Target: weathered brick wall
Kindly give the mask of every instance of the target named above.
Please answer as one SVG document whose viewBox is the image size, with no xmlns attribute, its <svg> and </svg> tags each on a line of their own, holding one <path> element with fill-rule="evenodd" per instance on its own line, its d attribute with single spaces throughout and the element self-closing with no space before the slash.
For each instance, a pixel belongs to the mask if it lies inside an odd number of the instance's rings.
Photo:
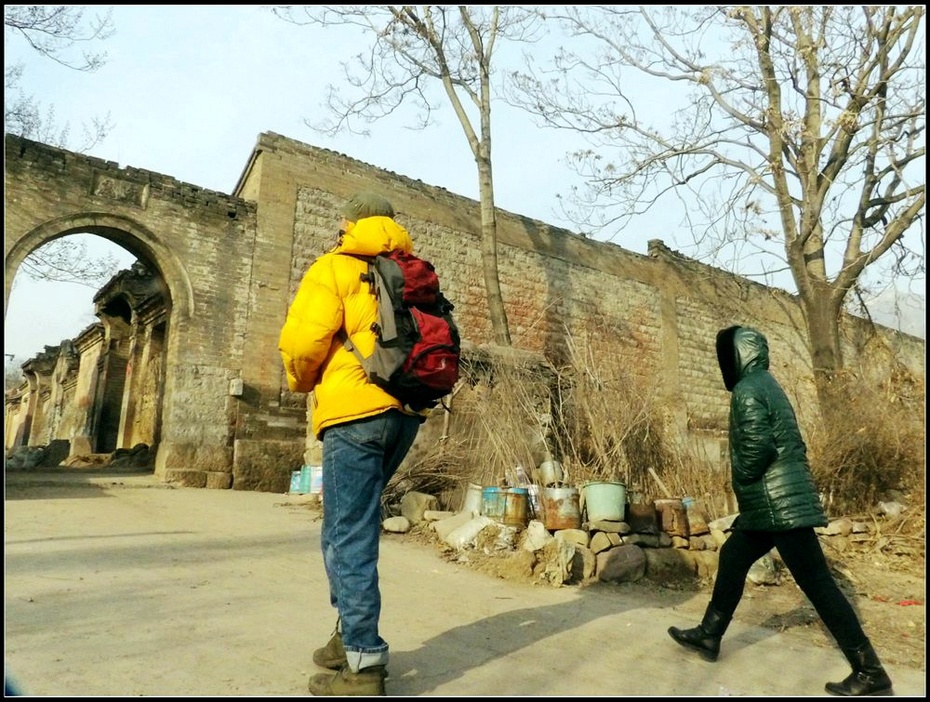
<svg viewBox="0 0 930 702">
<path fill-rule="evenodd" d="M 680 256 L 655 240 L 645 256 L 502 211 L 499 216 L 499 271 L 514 344 L 557 361 L 565 358 L 566 335 L 583 335 L 624 354 L 633 373 L 661 387 L 682 430 L 709 440 L 702 445 L 712 456 L 719 455 L 729 397 L 720 378 L 713 344 L 717 330 L 736 323 L 758 326 L 769 337 L 773 370 L 797 406 L 802 422 L 814 421 L 816 402 L 801 310 L 795 297 Z M 381 191 L 394 204 L 398 221 L 410 231 L 419 254 L 435 263 L 449 298 L 456 304 L 456 314 L 464 339 L 481 345 L 491 337 L 480 259 L 479 203 L 367 165 L 344 156 L 265 133 L 257 146 L 263 160 L 261 179 L 272 177 L 279 188 L 287 182 L 295 191 L 294 200 L 285 200 L 289 211 L 276 214 L 276 226 L 283 227 L 293 211 L 293 246 L 288 301 L 312 258 L 332 246 L 343 200 L 359 189 Z M 885 344 L 893 344 L 895 358 L 919 377 L 923 377 L 924 341 L 887 330 L 878 331 Z M 862 356 L 860 338 L 871 335 L 866 324 L 851 317 L 845 321 L 844 351 L 851 366 L 872 362 Z M 260 213 L 269 204 L 261 198 Z"/>
<path fill-rule="evenodd" d="M 75 340 L 75 345 L 78 350 L 80 358 L 75 390 L 75 402 L 72 408 L 70 421 L 63 423 L 58 438 L 71 440 L 70 450 L 75 454 L 93 453 L 96 442 L 93 435 L 94 421 L 94 411 L 96 407 L 96 393 L 99 382 L 100 370 L 104 362 L 106 347 L 105 339 L 106 332 L 102 323 L 95 323 L 84 330 Z"/>
<path fill-rule="evenodd" d="M 211 192 L 165 176 L 6 136 L 5 302 L 16 270 L 28 253 L 55 236 L 88 231 L 111 239 L 155 266 L 164 281 L 169 311 L 164 336 L 164 376 L 157 474 L 193 485 L 268 490 L 287 489 L 289 473 L 305 459 L 306 397 L 287 393 L 277 343 L 286 310 L 309 262 L 333 243 L 342 202 L 359 189 L 377 190 L 389 198 L 413 237 L 418 252 L 436 265 L 466 340 L 479 345 L 491 339 L 480 257 L 479 203 L 335 153 L 272 134 L 262 134 L 233 195 Z M 681 430 L 710 438 L 710 451 L 724 426 L 727 397 L 718 376 L 713 344 L 716 330 L 733 323 L 754 324 L 767 333 L 772 347 L 773 369 L 805 415 L 814 397 L 800 308 L 792 297 L 682 257 L 662 246 L 655 231 L 646 256 L 499 210 L 499 269 L 514 344 L 558 363 L 568 354 L 568 341 L 576 336 L 620 354 L 644 383 L 652 383 L 671 404 Z M 888 331 L 869 336 L 865 323 L 849 319 L 845 325 L 844 348 L 851 366 L 878 380 L 898 363 L 923 379 L 924 341 Z M 75 402 L 86 402 L 90 376 L 82 358 Z M 19 431 L 23 423 L 8 417 L 7 430 Z M 232 395 L 230 381 L 242 382 L 242 394 Z"/>
</svg>

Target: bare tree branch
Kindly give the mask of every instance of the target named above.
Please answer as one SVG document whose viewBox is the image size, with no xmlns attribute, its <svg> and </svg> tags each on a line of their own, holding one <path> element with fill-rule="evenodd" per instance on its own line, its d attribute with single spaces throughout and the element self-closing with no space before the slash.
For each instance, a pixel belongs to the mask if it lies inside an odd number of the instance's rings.
<svg viewBox="0 0 930 702">
<path fill-rule="evenodd" d="M 922 234 L 925 199 L 925 122 L 924 9 L 919 6 L 748 6 L 686 7 L 566 6 L 549 13 L 575 40 L 542 69 L 531 63 L 515 79 L 509 101 L 534 113 L 543 125 L 585 134 L 592 147 L 574 154 L 573 163 L 588 185 L 571 198 L 575 219 L 591 231 L 621 235 L 627 222 L 678 192 L 685 207 L 683 217 L 703 255 L 715 262 L 739 262 L 743 272 L 748 245 L 790 270 L 804 310 L 813 365 L 823 382 L 843 366 L 838 320 L 851 290 L 864 283 L 864 272 L 888 265 L 895 274 L 925 276 L 925 248 Z M 674 106 L 650 124 L 631 107 L 662 98 L 675 85 Z M 656 89 L 633 100 L 625 78 L 636 73 Z M 777 267 L 765 264 L 761 272 L 767 276 Z"/>
<path fill-rule="evenodd" d="M 87 6 L 17 6 L 5 5 L 4 11 L 6 41 L 21 39 L 40 55 L 66 68 L 84 72 L 94 72 L 104 65 L 107 55 L 103 52 L 84 50 L 74 52 L 77 45 L 91 44 L 108 39 L 114 32 L 110 8 L 103 15 L 86 16 Z M 58 125 L 54 105 L 44 107 L 22 88 L 24 65 L 20 63 L 5 67 L 5 92 L 4 119 L 6 132 L 54 146 L 87 152 L 105 139 L 112 127 L 109 113 L 103 118 L 94 117 L 89 124 L 82 125 L 80 143 L 76 148 L 69 145 L 72 135 L 69 123 Z M 31 253 L 23 262 L 22 269 L 32 279 L 77 283 L 97 288 L 116 272 L 116 261 L 111 257 L 89 260 L 85 245 L 66 239 L 58 239 Z"/>
<path fill-rule="evenodd" d="M 278 17 L 295 24 L 356 27 L 371 42 L 367 49 L 342 65 L 352 97 L 344 98 L 338 88 L 330 85 L 327 105 L 329 117 L 322 122 L 305 122 L 310 128 L 331 136 L 343 130 L 368 135 L 355 125 L 368 124 L 393 113 L 405 102 L 412 103 L 417 115 L 417 129 L 429 126 L 444 100 L 457 116 L 477 166 L 481 213 L 481 256 L 492 330 L 498 344 L 510 346 L 511 338 L 497 270 L 497 227 L 493 187 L 491 130 L 492 72 L 498 41 L 533 42 L 540 24 L 532 9 L 513 6 L 274 6 L 273 11 Z"/>
</svg>

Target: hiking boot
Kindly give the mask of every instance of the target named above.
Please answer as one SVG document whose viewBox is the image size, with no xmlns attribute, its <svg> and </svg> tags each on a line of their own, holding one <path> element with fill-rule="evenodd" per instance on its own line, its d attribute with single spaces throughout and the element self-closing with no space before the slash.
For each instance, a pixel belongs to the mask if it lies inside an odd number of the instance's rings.
<svg viewBox="0 0 930 702">
<path fill-rule="evenodd" d="M 308 687 L 308 691 L 315 696 L 385 696 L 385 683 L 386 672 L 384 666 L 375 666 L 363 669 L 354 674 L 346 665 L 335 672 L 317 674 L 310 677 Z"/>
<path fill-rule="evenodd" d="M 347 663 L 347 659 L 342 640 L 341 634 L 337 629 L 325 646 L 314 651 L 312 658 L 313 662 L 318 666 L 332 670 L 338 670 Z"/>
<path fill-rule="evenodd" d="M 701 624 L 697 627 L 684 630 L 673 626 L 668 629 L 669 635 L 678 643 L 686 648 L 698 652 L 705 661 L 713 662 L 717 660 L 719 653 L 721 639 L 731 619 L 716 611 L 713 607 L 708 605 Z"/>
<path fill-rule="evenodd" d="M 840 683 L 827 682 L 825 686 L 826 691 L 834 695 L 845 696 L 888 696 L 893 695 L 892 682 L 880 662 L 871 644 L 867 643 L 855 649 L 844 649 L 843 652 L 853 669 L 851 674 Z"/>
</svg>

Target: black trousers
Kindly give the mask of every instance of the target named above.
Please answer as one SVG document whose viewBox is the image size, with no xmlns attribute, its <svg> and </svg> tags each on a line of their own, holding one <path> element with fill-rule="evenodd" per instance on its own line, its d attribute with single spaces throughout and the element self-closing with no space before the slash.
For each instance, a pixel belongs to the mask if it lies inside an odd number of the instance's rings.
<svg viewBox="0 0 930 702">
<path fill-rule="evenodd" d="M 830 571 L 816 534 L 812 527 L 779 532 L 733 530 L 719 551 L 718 568 L 710 605 L 723 616 L 732 617 L 743 595 L 746 579 L 751 566 L 775 547 L 795 580 L 841 648 L 845 650 L 856 648 L 868 642 L 854 609 L 839 588 Z"/>
</svg>

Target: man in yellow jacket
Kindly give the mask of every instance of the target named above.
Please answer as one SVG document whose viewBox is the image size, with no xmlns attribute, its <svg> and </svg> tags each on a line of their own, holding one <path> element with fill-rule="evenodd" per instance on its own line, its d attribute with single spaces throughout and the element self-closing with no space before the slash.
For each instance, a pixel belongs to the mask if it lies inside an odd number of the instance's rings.
<svg viewBox="0 0 930 702">
<path fill-rule="evenodd" d="M 323 442 L 323 518 L 321 544 L 330 590 L 330 600 L 338 615 L 336 630 L 328 644 L 314 652 L 313 662 L 336 672 L 311 676 L 308 690 L 315 695 L 383 695 L 389 646 L 379 633 L 381 598 L 378 579 L 378 565 L 382 491 L 412 446 L 423 417 L 404 409 L 400 402 L 369 380 L 357 357 L 345 346 L 341 333 L 345 334 L 366 358 L 373 352 L 376 338 L 371 326 L 377 321 L 376 299 L 362 277 L 368 270 L 365 258 L 396 249 L 411 253 L 413 246 L 408 232 L 395 222 L 392 204 L 376 193 L 362 192 L 351 197 L 344 208 L 341 235 L 335 248 L 316 259 L 307 270 L 287 314 L 278 343 L 290 390 L 311 393 L 312 432 Z"/>
</svg>

